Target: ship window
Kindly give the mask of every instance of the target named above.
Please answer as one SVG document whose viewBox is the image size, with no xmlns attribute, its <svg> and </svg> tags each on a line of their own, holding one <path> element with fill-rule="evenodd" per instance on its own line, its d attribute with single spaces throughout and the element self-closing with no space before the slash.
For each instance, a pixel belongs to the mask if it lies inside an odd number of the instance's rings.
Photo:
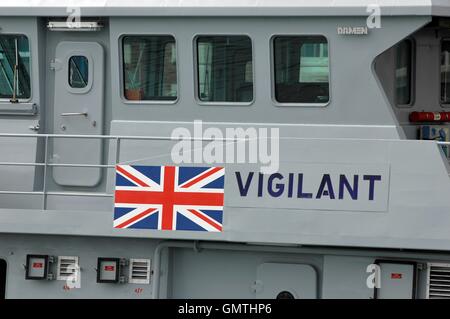
<svg viewBox="0 0 450 319">
<path fill-rule="evenodd" d="M 276 101 L 282 103 L 323 104 L 329 102 L 329 68 L 328 45 L 326 38 L 322 36 L 276 36 L 273 41 L 274 53 L 275 96 Z"/>
<path fill-rule="evenodd" d="M 175 39 L 171 36 L 127 36 L 123 38 L 123 65 L 124 87 L 124 96 L 128 100 L 173 101 L 177 98 L 176 47 L 175 49 Z"/>
<path fill-rule="evenodd" d="M 441 63 L 440 67 L 441 77 L 441 104 L 450 104 L 450 39 L 442 40 L 441 49 Z"/>
<path fill-rule="evenodd" d="M 413 55 L 413 46 L 411 40 L 404 40 L 397 46 L 396 55 L 395 83 L 396 89 L 396 99 L 397 105 L 410 105 L 412 102 L 412 77 Z"/>
<path fill-rule="evenodd" d="M 88 83 L 88 76 L 89 66 L 88 59 L 83 56 L 72 56 L 69 60 L 69 85 L 73 88 L 85 88 Z"/>
<path fill-rule="evenodd" d="M 30 52 L 28 38 L 23 35 L 10 35 L 0 34 L 0 98 L 9 99 L 26 99 L 30 98 L 31 91 L 30 86 Z"/>
<path fill-rule="evenodd" d="M 201 36 L 197 38 L 197 61 L 198 83 L 198 98 L 204 102 L 251 102 L 253 99 L 253 77 L 252 48 L 251 39 L 246 36 Z"/>
</svg>

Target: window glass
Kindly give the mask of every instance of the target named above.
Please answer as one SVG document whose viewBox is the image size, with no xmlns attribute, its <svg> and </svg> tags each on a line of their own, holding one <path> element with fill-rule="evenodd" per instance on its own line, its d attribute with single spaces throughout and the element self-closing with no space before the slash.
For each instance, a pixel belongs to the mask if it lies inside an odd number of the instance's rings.
<svg viewBox="0 0 450 319">
<path fill-rule="evenodd" d="M 89 66 L 88 59 L 83 56 L 72 56 L 69 60 L 69 85 L 73 88 L 85 88 L 88 83 L 88 76 Z"/>
<path fill-rule="evenodd" d="M 329 69 L 328 46 L 326 38 L 322 36 L 279 36 L 274 39 L 275 91 L 275 98 L 278 102 L 285 103 L 325 103 L 329 101 Z"/>
<path fill-rule="evenodd" d="M 450 104 L 450 40 L 442 40 L 441 55 L 441 64 L 440 68 L 441 76 L 441 102 L 445 104 Z"/>
<path fill-rule="evenodd" d="M 246 36 L 202 36 L 197 38 L 198 92 L 199 100 L 207 102 L 251 102 L 253 99 L 253 78 L 252 47 L 250 38 Z"/>
<path fill-rule="evenodd" d="M 176 100 L 177 96 L 176 52 L 175 43 L 175 39 L 171 36 L 127 36 L 123 38 L 123 63 L 124 85 L 124 95 L 127 100 L 154 100 L 171 101 Z"/>
<path fill-rule="evenodd" d="M 20 98 L 25 99 L 30 97 L 31 92 L 30 87 L 30 51 L 27 37 L 20 35 L 8 35 L 0 34 L 0 98 L 9 98 L 7 99 Z"/>
<path fill-rule="evenodd" d="M 409 40 L 404 40 L 397 46 L 396 57 L 395 83 L 396 87 L 396 95 L 397 105 L 406 105 L 411 104 L 412 98 L 412 42 Z"/>
</svg>

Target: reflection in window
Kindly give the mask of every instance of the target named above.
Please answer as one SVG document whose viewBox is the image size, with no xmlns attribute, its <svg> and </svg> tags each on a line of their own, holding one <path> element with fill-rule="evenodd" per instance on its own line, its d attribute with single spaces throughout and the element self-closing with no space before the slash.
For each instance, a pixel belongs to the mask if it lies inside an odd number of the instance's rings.
<svg viewBox="0 0 450 319">
<path fill-rule="evenodd" d="M 30 98 L 31 91 L 30 88 L 30 51 L 27 37 L 20 35 L 0 35 L 0 98 L 18 99 Z"/>
<path fill-rule="evenodd" d="M 442 40 L 441 55 L 441 64 L 440 68 L 441 76 L 441 103 L 446 104 L 450 104 L 450 40 Z"/>
<path fill-rule="evenodd" d="M 202 36 L 197 38 L 198 92 L 199 100 L 207 102 L 251 102 L 253 99 L 253 79 L 252 56 L 252 47 L 250 38 L 243 36 Z"/>
<path fill-rule="evenodd" d="M 69 85 L 73 88 L 85 88 L 88 83 L 89 66 L 88 59 L 83 56 L 72 56 L 69 60 Z"/>
<path fill-rule="evenodd" d="M 396 57 L 395 81 L 396 89 L 396 95 L 397 105 L 406 105 L 411 104 L 412 100 L 412 42 L 409 40 L 404 40 L 397 46 Z"/>
<path fill-rule="evenodd" d="M 322 36 L 279 36 L 274 39 L 275 77 L 275 97 L 278 102 L 287 103 L 325 103 L 329 101 L 329 69 L 328 46 L 326 38 Z"/>
<path fill-rule="evenodd" d="M 124 93 L 125 98 L 129 100 L 176 100 L 177 94 L 176 55 L 175 40 L 172 36 L 127 36 L 123 38 L 123 57 Z"/>
</svg>

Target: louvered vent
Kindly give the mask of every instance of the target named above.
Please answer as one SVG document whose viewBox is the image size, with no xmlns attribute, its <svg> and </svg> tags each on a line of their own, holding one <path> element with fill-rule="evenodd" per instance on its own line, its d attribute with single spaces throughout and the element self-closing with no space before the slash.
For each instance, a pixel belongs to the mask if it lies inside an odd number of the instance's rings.
<svg viewBox="0 0 450 319">
<path fill-rule="evenodd" d="M 150 282 L 150 266 L 151 264 L 149 259 L 130 259 L 129 267 L 130 271 L 129 283 L 142 284 L 149 284 Z"/>
<path fill-rule="evenodd" d="M 427 295 L 429 299 L 450 299 L 450 264 L 433 263 L 428 265 L 428 293 Z"/>
<path fill-rule="evenodd" d="M 70 279 L 68 278 L 79 270 L 79 262 L 78 257 L 74 256 L 59 256 L 58 258 L 57 271 L 57 280 L 65 280 Z"/>
</svg>

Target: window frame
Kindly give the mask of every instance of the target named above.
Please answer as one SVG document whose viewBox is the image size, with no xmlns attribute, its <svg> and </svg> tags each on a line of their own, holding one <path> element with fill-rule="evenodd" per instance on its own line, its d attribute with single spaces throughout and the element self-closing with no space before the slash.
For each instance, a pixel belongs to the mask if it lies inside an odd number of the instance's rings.
<svg viewBox="0 0 450 319">
<path fill-rule="evenodd" d="M 250 34 L 246 33 L 201 33 L 194 36 L 192 41 L 193 49 L 194 66 L 193 70 L 194 72 L 194 96 L 196 101 L 198 105 L 209 106 L 250 106 L 254 104 L 256 99 L 256 86 L 255 79 L 256 81 L 255 70 L 255 52 L 254 41 Z M 204 101 L 200 99 L 199 94 L 200 87 L 199 82 L 199 75 L 198 52 L 198 46 L 197 41 L 199 37 L 227 37 L 238 36 L 242 36 L 247 37 L 250 41 L 252 53 L 252 90 L 253 88 L 252 100 L 247 102 L 208 101 Z"/>
<path fill-rule="evenodd" d="M 79 90 L 84 89 L 88 87 L 92 81 L 91 80 L 91 59 L 85 54 L 81 54 L 77 55 L 70 55 L 68 58 L 68 74 L 67 72 L 68 78 L 68 83 L 70 88 L 72 89 Z M 87 81 L 85 86 L 81 87 L 72 86 L 72 85 L 70 82 L 70 76 L 71 66 L 71 62 L 74 57 L 80 57 L 84 58 L 87 62 L 87 77 L 88 75 Z"/>
<path fill-rule="evenodd" d="M 29 60 L 29 65 L 30 87 L 30 96 L 27 98 L 17 98 L 18 103 L 12 103 L 11 101 L 12 97 L 10 98 L 0 98 L 0 104 L 10 104 L 15 105 L 23 103 L 30 103 L 33 99 L 33 92 L 34 94 L 33 85 L 33 60 L 32 55 L 33 57 L 32 50 L 32 42 L 31 38 L 28 33 L 7 33 L 9 32 L 4 33 L 0 32 L 0 36 L 23 36 L 27 39 L 28 43 L 29 55 L 30 55 Z M 0 113 L 1 115 L 1 111 L 0 109 Z"/>
<path fill-rule="evenodd" d="M 91 55 L 84 51 L 81 51 L 75 50 L 70 52 L 70 54 L 66 56 L 66 63 L 65 68 L 67 68 L 67 80 L 65 83 L 66 90 L 71 93 L 76 94 L 84 94 L 88 93 L 91 89 L 93 84 L 94 73 L 93 67 L 94 63 L 93 59 Z M 70 62 L 71 58 L 75 56 L 82 56 L 86 58 L 88 62 L 89 67 L 88 68 L 88 81 L 86 86 L 82 88 L 80 88 L 72 87 L 69 82 Z"/>
<path fill-rule="evenodd" d="M 450 106 L 450 101 L 448 102 L 444 102 L 442 99 L 441 92 L 442 94 L 441 87 L 441 79 L 442 81 L 441 74 L 441 57 L 443 45 L 443 42 L 449 42 L 450 44 L 450 36 L 445 36 L 440 39 L 439 48 L 439 52 L 438 66 L 438 94 L 439 104 L 441 107 L 442 108 L 449 108 Z"/>
<path fill-rule="evenodd" d="M 326 35 L 322 34 L 297 34 L 281 33 L 279 34 L 273 34 L 270 39 L 270 70 L 271 92 L 271 98 L 272 102 L 275 106 L 282 107 L 294 107 L 317 108 L 324 108 L 330 105 L 332 100 L 332 87 L 331 56 L 331 52 L 330 39 Z M 321 37 L 325 38 L 328 46 L 328 93 L 329 97 L 327 102 L 323 103 L 311 103 L 289 102 L 279 102 L 276 98 L 275 61 L 275 47 L 274 42 L 277 37 L 290 37 L 294 38 L 299 37 Z"/>
<path fill-rule="evenodd" d="M 119 95 L 121 100 L 123 104 L 136 105 L 170 105 L 177 104 L 180 98 L 180 88 L 179 63 L 178 40 L 174 33 L 159 33 L 154 33 L 124 33 L 120 34 L 118 38 L 119 52 L 119 66 L 120 82 Z M 123 41 L 125 37 L 159 37 L 172 37 L 175 42 L 176 74 L 176 81 L 177 95 L 175 99 L 171 100 L 130 100 L 126 99 L 125 94 L 124 66 L 124 50 Z"/>
<path fill-rule="evenodd" d="M 403 39 L 396 44 L 394 56 L 395 60 L 394 73 L 394 99 L 396 107 L 401 108 L 410 108 L 414 106 L 416 97 L 416 43 L 413 38 L 409 37 Z M 411 69 L 410 92 L 410 102 L 407 104 L 397 104 L 397 88 L 395 84 L 396 78 L 395 72 L 397 68 L 397 63 L 398 45 L 404 41 L 409 41 L 411 45 Z"/>
</svg>

